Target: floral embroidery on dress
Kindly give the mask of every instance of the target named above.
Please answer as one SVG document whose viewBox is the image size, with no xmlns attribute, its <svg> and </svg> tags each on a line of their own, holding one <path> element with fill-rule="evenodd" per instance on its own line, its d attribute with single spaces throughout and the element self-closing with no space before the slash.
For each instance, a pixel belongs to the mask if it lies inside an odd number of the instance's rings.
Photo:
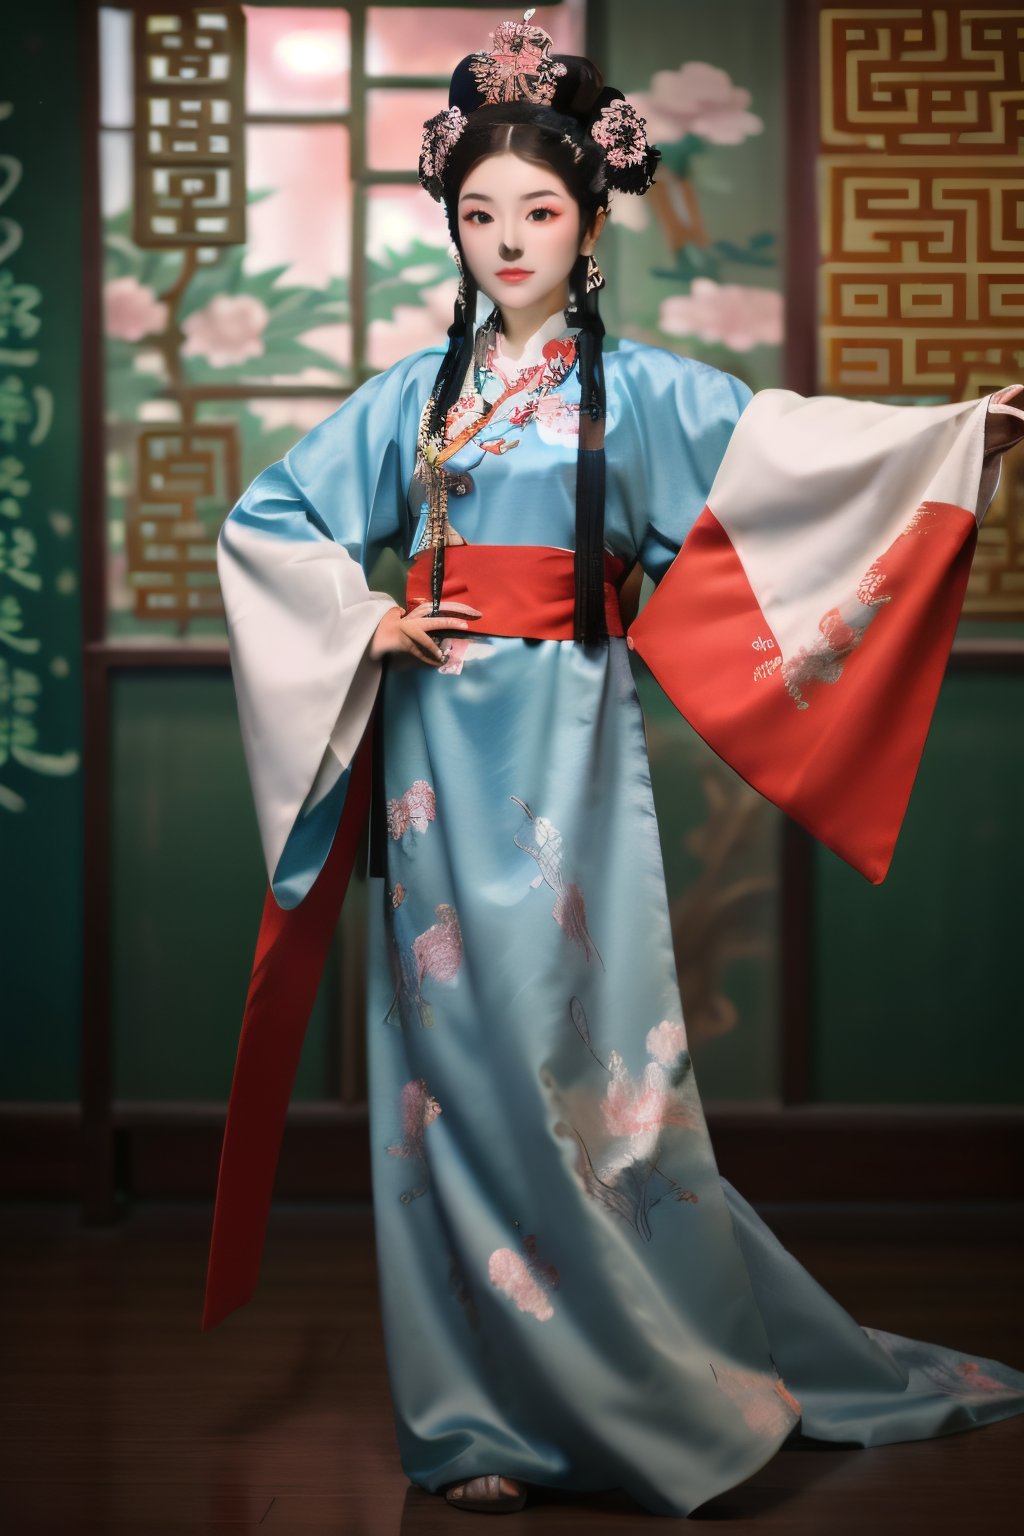
<svg viewBox="0 0 1024 1536">
<path fill-rule="evenodd" d="M 436 922 L 415 939 L 412 946 L 417 968 L 417 980 L 420 985 L 428 977 L 443 982 L 454 981 L 462 962 L 463 952 L 461 929 L 455 907 L 442 903 L 435 907 Z"/>
<path fill-rule="evenodd" d="M 536 1237 L 532 1234 L 524 1238 L 525 1258 L 510 1248 L 496 1249 L 490 1256 L 488 1270 L 491 1283 L 511 1299 L 520 1311 L 529 1313 L 541 1321 L 548 1321 L 555 1314 L 549 1293 L 560 1286 L 560 1275 L 553 1265 L 542 1263 L 538 1257 Z"/>
<path fill-rule="evenodd" d="M 425 1165 L 424 1148 L 424 1137 L 426 1129 L 442 1112 L 439 1102 L 428 1090 L 426 1080 L 421 1078 L 409 1081 L 402 1088 L 400 1100 L 401 1123 L 403 1132 L 402 1139 L 385 1147 L 388 1154 L 397 1158 L 413 1160 Z M 403 1204 L 408 1204 L 426 1192 L 426 1182 L 402 1191 L 400 1198 Z"/>
<path fill-rule="evenodd" d="M 663 1127 L 675 1125 L 697 1130 L 699 1122 L 692 1108 L 679 1100 L 664 1068 L 657 1060 L 648 1063 L 639 1082 L 632 1078 L 618 1052 L 613 1050 L 610 1055 L 608 1069 L 611 1075 L 601 1107 L 606 1128 L 611 1136 L 624 1139 L 627 1144 L 608 1168 L 617 1168 L 646 1157 L 657 1143 Z"/>
<path fill-rule="evenodd" d="M 423 983 L 428 980 L 444 983 L 455 981 L 462 963 L 463 949 L 461 930 L 456 910 L 451 904 L 440 903 L 435 908 L 436 922 L 408 942 L 401 940 L 395 918 L 406 897 L 404 887 L 395 886 L 385 907 L 385 916 L 389 923 L 390 941 L 388 952 L 395 992 L 384 1019 L 385 1024 L 391 1022 L 397 1012 L 411 1011 L 422 1028 L 431 1028 L 434 1023 L 434 1009 L 423 993 Z"/>
<path fill-rule="evenodd" d="M 502 395 L 509 394 L 505 404 L 494 411 L 485 431 L 472 440 L 482 452 L 505 453 L 518 445 L 519 437 L 510 433 L 520 433 L 536 419 L 539 407 L 560 417 L 560 409 L 547 407 L 546 401 L 561 399 L 552 393 L 568 378 L 576 364 L 577 348 L 574 334 L 553 338 L 544 343 L 540 361 L 506 372 L 500 364 L 497 333 L 492 338 L 482 366 L 474 372 L 474 389 L 464 391 L 449 410 L 445 426 L 445 441 L 450 442 L 499 401 Z M 574 417 L 578 423 L 578 403 Z"/>
<path fill-rule="evenodd" d="M 874 561 L 861 578 L 855 594 L 826 613 L 818 623 L 821 638 L 809 646 L 802 647 L 782 665 L 782 676 L 786 689 L 799 710 L 810 707 L 804 693 L 819 684 L 835 685 L 842 676 L 846 660 L 862 642 L 871 624 L 881 609 L 899 595 L 902 579 L 909 577 L 916 554 L 909 547 L 908 540 L 925 536 L 936 526 L 944 512 L 942 506 L 923 503 L 884 554 Z"/>
<path fill-rule="evenodd" d="M 883 1330 L 864 1326 L 863 1332 L 871 1339 L 904 1371 L 911 1365 L 915 1366 L 927 1380 L 945 1395 L 974 1399 L 1003 1394 L 1014 1396 L 1019 1395 L 1019 1388 L 988 1374 L 983 1370 L 978 1362 L 969 1360 L 946 1360 L 937 1357 L 921 1365 L 917 1359 L 908 1358 L 906 1352 L 906 1340 Z"/>
<path fill-rule="evenodd" d="M 650 1211 L 665 1197 L 695 1205 L 700 1201 L 695 1192 L 678 1184 L 659 1165 L 666 1134 L 674 1130 L 699 1130 L 704 1122 L 692 1093 L 689 1057 L 685 1047 L 685 1032 L 681 1023 L 666 1019 L 648 1031 L 645 1043 L 652 1058 L 638 1081 L 630 1075 L 620 1054 L 613 1050 L 606 1066 L 595 1050 L 582 1001 L 574 997 L 569 1002 L 570 1018 L 583 1045 L 608 1076 L 602 1096 L 585 1089 L 562 1092 L 549 1072 L 544 1073 L 545 1086 L 563 1115 L 553 1127 L 555 1136 L 576 1141 L 576 1175 L 588 1195 L 631 1224 L 645 1241 L 651 1239 Z"/>
<path fill-rule="evenodd" d="M 666 1020 L 648 1030 L 645 1043 L 648 1054 L 664 1067 L 673 1068 L 677 1066 L 679 1059 L 687 1050 L 687 1039 L 684 1024 Z"/>
<path fill-rule="evenodd" d="M 515 796 L 511 798 L 524 812 L 527 822 L 513 837 L 514 844 L 535 859 L 540 873 L 530 883 L 533 890 L 546 883 L 556 897 L 551 915 L 570 940 L 582 949 L 588 962 L 595 954 L 603 967 L 603 961 L 587 929 L 584 897 L 580 885 L 566 881 L 563 870 L 562 835 L 548 818 L 536 816 L 527 804 Z"/>
<path fill-rule="evenodd" d="M 410 829 L 423 834 L 427 829 L 428 823 L 436 819 L 436 799 L 434 790 L 427 781 L 418 778 L 401 797 L 387 802 L 387 821 L 389 834 L 392 839 L 398 840 Z"/>
<path fill-rule="evenodd" d="M 569 438 L 579 437 L 579 401 L 569 401 L 559 394 L 548 394 L 538 400 L 534 418 L 536 429 L 541 441 L 550 445 Z"/>
<path fill-rule="evenodd" d="M 710 1365 L 716 1382 L 724 1394 L 739 1410 L 747 1426 L 752 1432 L 773 1438 L 792 1428 L 802 1412 L 799 1402 L 788 1390 L 778 1373 L 762 1372 Z"/>
</svg>

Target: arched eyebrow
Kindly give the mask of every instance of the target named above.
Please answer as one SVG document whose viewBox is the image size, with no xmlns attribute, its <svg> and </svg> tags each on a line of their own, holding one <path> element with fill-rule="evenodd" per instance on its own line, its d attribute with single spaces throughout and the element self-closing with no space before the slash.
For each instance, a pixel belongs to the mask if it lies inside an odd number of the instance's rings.
<svg viewBox="0 0 1024 1536">
<path fill-rule="evenodd" d="M 543 197 L 554 197 L 561 198 L 562 194 L 554 189 L 540 189 L 521 196 L 520 200 L 525 201 Z M 490 203 L 495 200 L 486 194 L 470 191 L 463 194 L 460 198 L 460 202 L 468 200 Z"/>
</svg>

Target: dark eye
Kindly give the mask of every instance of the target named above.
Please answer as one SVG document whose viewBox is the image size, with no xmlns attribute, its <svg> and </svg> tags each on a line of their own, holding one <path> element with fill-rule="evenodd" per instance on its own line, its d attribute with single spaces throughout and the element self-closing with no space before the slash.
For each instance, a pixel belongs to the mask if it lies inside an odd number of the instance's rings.
<svg viewBox="0 0 1024 1536">
<path fill-rule="evenodd" d="M 546 222 L 558 216 L 554 209 L 541 207 L 532 210 L 527 217 L 536 222 Z"/>
<path fill-rule="evenodd" d="M 491 216 L 484 210 L 471 210 L 463 215 L 465 221 L 472 223 L 481 223 L 491 222 Z"/>
</svg>

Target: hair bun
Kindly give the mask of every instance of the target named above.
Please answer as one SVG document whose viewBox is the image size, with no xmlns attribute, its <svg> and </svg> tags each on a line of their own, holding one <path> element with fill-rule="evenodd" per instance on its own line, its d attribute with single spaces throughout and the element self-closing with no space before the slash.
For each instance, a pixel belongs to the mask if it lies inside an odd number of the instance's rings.
<svg viewBox="0 0 1024 1536">
<path fill-rule="evenodd" d="M 582 125 L 586 125 L 594 110 L 604 88 L 604 79 L 597 67 L 586 57 L 566 55 L 555 55 L 555 62 L 564 66 L 565 74 L 557 83 L 552 105 L 555 110 L 576 118 Z"/>
</svg>

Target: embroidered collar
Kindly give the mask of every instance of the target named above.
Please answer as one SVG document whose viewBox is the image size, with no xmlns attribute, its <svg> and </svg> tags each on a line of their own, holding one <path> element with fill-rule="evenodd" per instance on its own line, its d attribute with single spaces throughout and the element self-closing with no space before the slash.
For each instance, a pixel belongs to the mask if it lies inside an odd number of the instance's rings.
<svg viewBox="0 0 1024 1536">
<path fill-rule="evenodd" d="M 491 345 L 488 350 L 486 367 L 498 370 L 510 380 L 520 373 L 544 360 L 549 355 L 544 351 L 548 343 L 560 339 L 570 340 L 574 345 L 579 332 L 578 328 L 568 327 L 562 311 L 556 311 L 528 338 L 518 358 L 505 358 L 503 336 L 499 327 L 495 329 Z"/>
</svg>

